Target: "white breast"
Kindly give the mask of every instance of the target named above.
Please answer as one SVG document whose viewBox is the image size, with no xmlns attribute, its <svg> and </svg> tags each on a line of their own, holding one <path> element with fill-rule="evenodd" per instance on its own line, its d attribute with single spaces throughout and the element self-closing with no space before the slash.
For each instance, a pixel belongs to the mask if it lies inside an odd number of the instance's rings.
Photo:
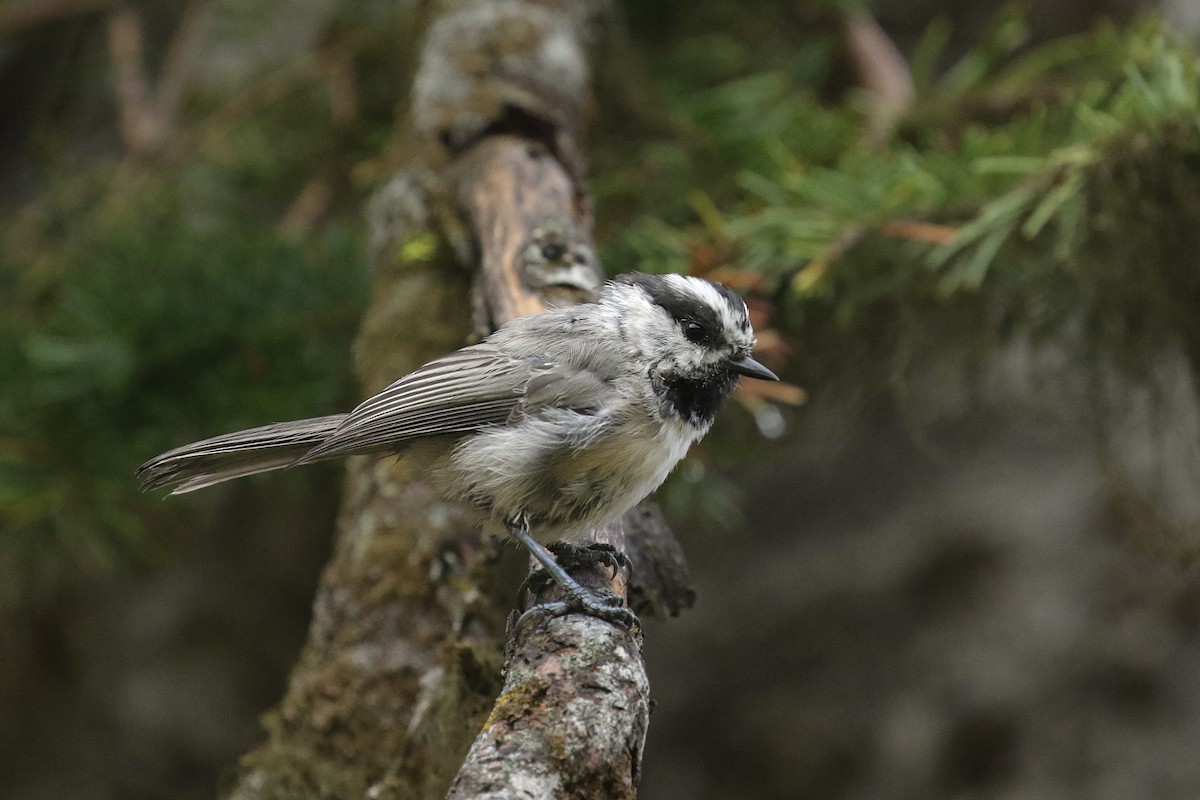
<svg viewBox="0 0 1200 800">
<path fill-rule="evenodd" d="M 534 536 L 543 541 L 574 538 L 623 514 L 660 485 L 702 432 L 675 417 L 662 418 L 626 408 L 622 414 L 590 416 L 556 409 L 508 426 L 478 433 L 464 440 L 453 452 L 446 472 L 453 494 L 484 509 L 498 523 L 522 511 L 530 515 Z"/>
</svg>

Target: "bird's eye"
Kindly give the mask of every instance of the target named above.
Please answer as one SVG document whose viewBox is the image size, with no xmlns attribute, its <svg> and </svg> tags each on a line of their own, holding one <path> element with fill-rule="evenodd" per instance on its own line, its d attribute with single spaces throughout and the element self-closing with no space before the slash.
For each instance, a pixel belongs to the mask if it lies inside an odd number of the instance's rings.
<svg viewBox="0 0 1200 800">
<path fill-rule="evenodd" d="M 707 337 L 707 330 L 703 325 L 695 321 L 689 321 L 684 324 L 683 330 L 686 338 L 693 343 L 702 343 Z"/>
</svg>

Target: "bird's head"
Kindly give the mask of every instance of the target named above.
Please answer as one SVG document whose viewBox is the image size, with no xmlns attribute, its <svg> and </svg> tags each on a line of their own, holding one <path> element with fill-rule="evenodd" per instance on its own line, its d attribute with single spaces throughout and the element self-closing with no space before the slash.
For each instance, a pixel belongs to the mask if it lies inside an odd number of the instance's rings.
<svg viewBox="0 0 1200 800">
<path fill-rule="evenodd" d="M 777 376 L 750 356 L 756 342 L 745 303 L 737 294 L 720 284 L 698 277 L 631 273 L 609 283 L 600 301 L 617 307 L 623 336 L 650 365 L 650 376 L 669 410 L 700 428 L 710 425 L 721 403 L 735 387 L 739 376 L 778 381 Z"/>
</svg>

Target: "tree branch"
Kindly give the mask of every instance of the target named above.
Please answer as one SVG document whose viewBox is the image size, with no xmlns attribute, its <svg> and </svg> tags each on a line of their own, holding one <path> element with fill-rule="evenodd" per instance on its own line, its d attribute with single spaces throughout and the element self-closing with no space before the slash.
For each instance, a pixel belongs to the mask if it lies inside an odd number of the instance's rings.
<svg viewBox="0 0 1200 800">
<path fill-rule="evenodd" d="M 602 279 L 588 234 L 590 221 L 576 200 L 576 186 L 563 166 L 542 143 L 518 136 L 506 134 L 486 138 L 460 158 L 456 165 L 458 202 L 469 220 L 479 252 L 479 278 L 494 327 L 508 320 L 543 310 L 550 301 L 559 304 L 588 300 Z"/>
<path fill-rule="evenodd" d="M 199 0 L 193 0 L 184 7 L 177 27 L 170 41 L 157 88 L 152 91 L 144 62 L 143 27 L 140 16 L 130 7 L 120 6 L 110 16 L 108 24 L 108 40 L 110 56 L 114 66 L 119 126 L 123 140 L 132 153 L 151 154 L 161 152 L 169 145 L 175 131 L 179 109 L 194 68 L 197 47 L 205 31 L 205 15 Z"/>
<path fill-rule="evenodd" d="M 640 652 L 632 648 L 628 635 L 611 625 L 591 617 L 573 617 L 520 635 L 508 656 L 506 684 L 447 797 L 457 800 L 484 798 L 634 798 L 641 772 L 641 755 L 649 717 L 648 686 Z"/>
<path fill-rule="evenodd" d="M 507 14 L 482 13 L 478 4 L 465 4 L 435 25 L 428 42 L 431 49 L 452 32 L 456 42 L 488 41 L 483 25 L 504 27 L 524 18 L 534 21 L 516 52 L 505 52 L 505 71 L 489 72 L 465 96 L 494 98 L 501 115 L 475 131 L 444 97 L 436 97 L 437 111 L 418 107 L 415 117 L 446 121 L 436 134 L 454 161 L 455 193 L 478 253 L 480 291 L 492 325 L 542 310 L 548 302 L 574 302 L 589 298 L 602 280 L 590 236 L 592 221 L 573 134 L 581 122 L 563 111 L 584 108 L 586 84 L 577 77 L 585 70 L 579 17 L 531 3 L 507 3 Z M 516 630 L 508 653 L 505 687 L 450 790 L 453 797 L 635 797 L 649 712 L 648 682 L 638 636 L 590 617 L 575 615 L 565 618 L 534 617 Z M 627 597 L 627 573 L 592 566 L 573 573 L 584 585 Z M 456 85 L 462 74 L 437 75 L 433 69 L 450 63 L 437 56 L 425 60 L 421 73 L 426 85 Z M 595 538 L 628 551 L 626 528 L 618 523 L 596 533 Z M 549 586 L 534 604 L 557 598 L 557 587 Z M 543 63 L 552 41 L 559 52 L 555 64 Z M 514 74 L 538 78 L 515 85 L 505 77 Z M 553 87 L 558 105 L 537 87 Z M 577 88 L 576 96 L 563 94 L 569 85 Z M 653 531 L 671 538 L 665 527 Z"/>
<path fill-rule="evenodd" d="M 868 132 L 873 141 L 882 142 L 890 135 L 897 121 L 912 105 L 915 93 L 912 75 L 904 58 L 892 40 L 871 15 L 863 10 L 851 13 L 845 20 L 841 31 L 861 86 L 871 99 Z"/>
<path fill-rule="evenodd" d="M 452 796 L 632 797 L 636 790 L 648 713 L 647 683 L 639 645 L 629 633 L 582 614 L 524 624 L 509 644 L 505 690 L 497 702 L 508 611 L 527 560 L 496 563 L 464 517 L 419 479 L 418 466 L 408 459 L 355 459 L 350 466 L 334 556 L 320 585 L 309 640 L 281 706 L 267 718 L 269 740 L 246 757 L 232 798 L 369 797 L 373 799 L 441 797 L 457 772 Z M 590 297 L 602 280 L 591 240 L 591 215 L 576 139 L 589 94 L 583 41 L 597 4 L 588 0 L 476 0 L 442 3 L 425 39 L 413 93 L 411 119 L 420 158 L 379 191 L 370 208 L 370 227 L 377 271 L 372 301 L 354 350 L 364 390 L 374 392 L 428 359 L 462 345 L 471 326 L 466 266 L 477 276 L 475 327 L 491 328 L 515 316 Z M 629 595 L 640 613 L 673 614 L 693 600 L 680 548 L 653 509 L 643 509 L 596 535 L 631 553 L 637 565 Z M 591 568 L 575 574 L 582 583 L 626 593 L 628 576 Z M 520 782 L 538 774 L 537 790 Z"/>
</svg>

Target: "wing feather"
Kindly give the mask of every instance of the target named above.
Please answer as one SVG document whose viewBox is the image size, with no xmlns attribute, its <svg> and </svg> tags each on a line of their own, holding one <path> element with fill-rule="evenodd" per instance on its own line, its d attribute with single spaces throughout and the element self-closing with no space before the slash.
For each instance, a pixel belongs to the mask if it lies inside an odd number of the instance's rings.
<svg viewBox="0 0 1200 800">
<path fill-rule="evenodd" d="M 140 467 L 137 473 L 144 490 L 175 486 L 174 494 L 190 491 L 234 478 L 286 467 L 313 447 L 326 439 L 346 417 L 343 413 L 324 417 L 271 424 L 207 439 L 165 452 Z"/>
<path fill-rule="evenodd" d="M 468 432 L 492 425 L 504 423 L 518 403 L 531 377 L 539 370 L 549 366 L 545 359 L 514 357 L 484 343 L 460 350 L 433 361 L 400 379 L 354 409 L 330 436 L 294 463 L 299 464 L 340 455 L 376 451 L 398 446 L 417 438 Z"/>
<path fill-rule="evenodd" d="M 211 438 L 164 453 L 142 466 L 138 473 L 145 489 L 174 486 L 174 493 L 188 492 L 238 477 L 349 454 L 394 451 L 417 438 L 468 433 L 492 426 L 511 424 L 518 416 L 539 414 L 548 409 L 568 409 L 591 415 L 603 408 L 605 392 L 613 391 L 613 386 L 589 370 L 553 362 L 542 356 L 513 356 L 485 342 L 434 360 L 363 402 L 351 413 L 268 425 Z"/>
</svg>

